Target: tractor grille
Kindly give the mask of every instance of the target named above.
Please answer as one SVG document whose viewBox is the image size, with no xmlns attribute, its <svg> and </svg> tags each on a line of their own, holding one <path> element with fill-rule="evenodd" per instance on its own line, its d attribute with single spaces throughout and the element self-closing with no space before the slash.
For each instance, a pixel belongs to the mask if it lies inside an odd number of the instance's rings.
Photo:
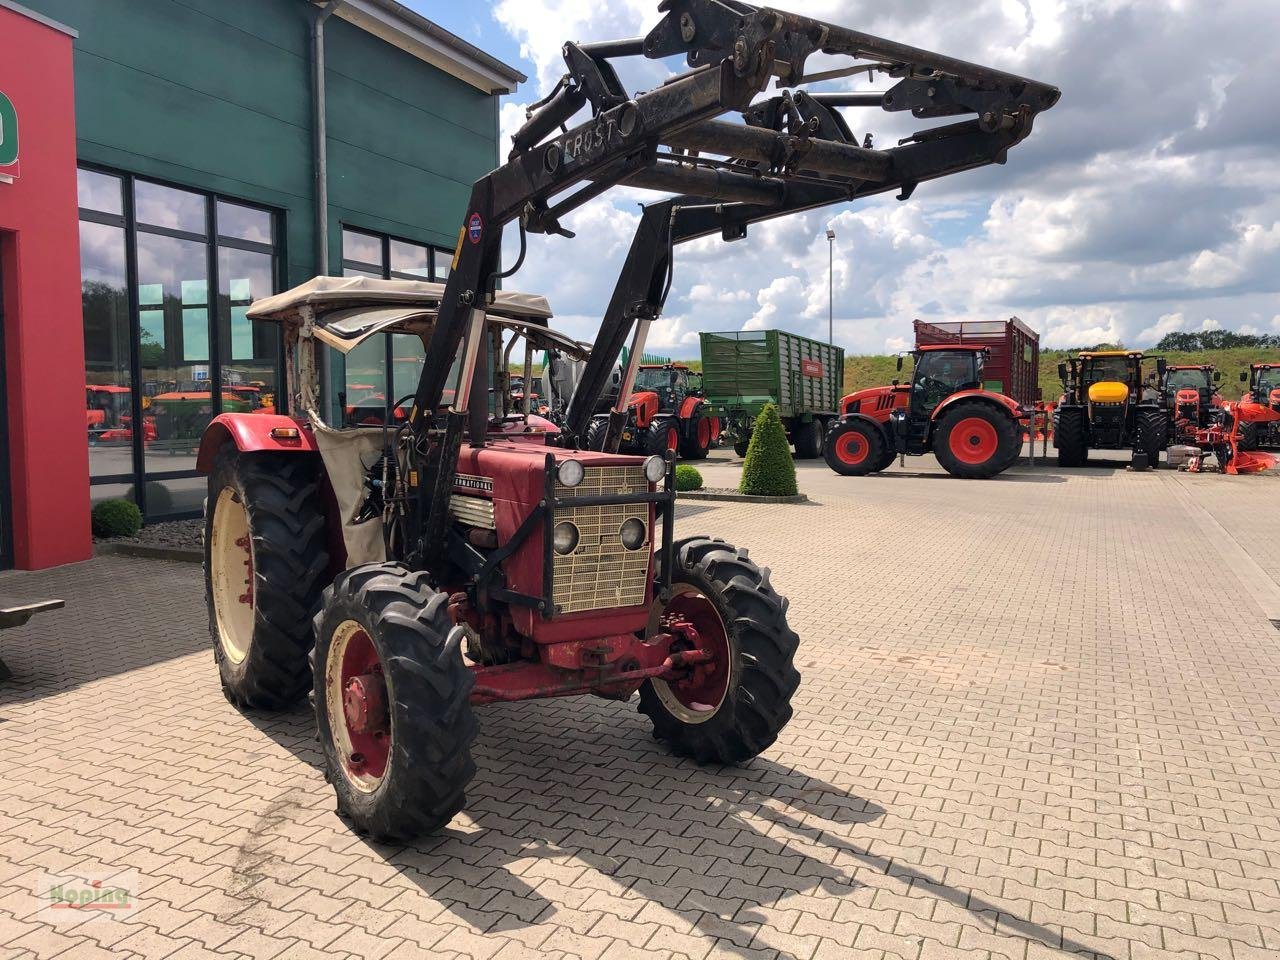
<svg viewBox="0 0 1280 960">
<path fill-rule="evenodd" d="M 569 520 L 579 528 L 580 536 L 578 548 L 569 556 L 554 555 L 553 600 L 561 613 L 640 605 L 644 603 L 651 551 L 647 545 L 636 550 L 627 550 L 621 543 L 619 532 L 624 521 L 635 516 L 648 525 L 648 504 L 620 504 L 569 508 L 556 510 L 555 521 Z M 582 483 L 573 488 L 557 487 L 557 496 L 564 500 L 594 496 L 613 496 L 647 492 L 649 488 L 641 466 L 587 467 Z"/>
<path fill-rule="evenodd" d="M 450 512 L 457 521 L 467 525 L 489 529 L 495 529 L 494 507 L 492 501 L 481 497 L 453 494 L 450 497 Z"/>
</svg>

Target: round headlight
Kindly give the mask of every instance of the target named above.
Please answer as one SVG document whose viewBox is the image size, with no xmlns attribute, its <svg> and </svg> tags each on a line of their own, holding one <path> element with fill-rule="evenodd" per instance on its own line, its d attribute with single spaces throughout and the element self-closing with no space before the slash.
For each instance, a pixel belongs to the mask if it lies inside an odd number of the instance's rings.
<svg viewBox="0 0 1280 960">
<path fill-rule="evenodd" d="M 645 542 L 646 528 L 644 522 L 637 518 L 630 518 L 623 523 L 620 529 L 620 539 L 625 548 L 632 550 L 639 549 Z"/>
<path fill-rule="evenodd" d="M 656 483 L 662 480 L 666 473 L 666 465 L 663 457 L 655 455 L 648 458 L 644 464 L 644 475 L 649 482 Z"/>
<path fill-rule="evenodd" d="M 584 478 L 585 472 L 583 465 L 578 461 L 571 458 L 560 463 L 557 470 L 557 478 L 560 484 L 566 487 L 575 487 L 581 483 Z"/>
<path fill-rule="evenodd" d="M 567 521 L 563 521 L 555 525 L 553 532 L 553 547 L 556 553 L 563 555 L 571 554 L 576 548 L 579 542 L 579 531 L 574 523 Z"/>
</svg>

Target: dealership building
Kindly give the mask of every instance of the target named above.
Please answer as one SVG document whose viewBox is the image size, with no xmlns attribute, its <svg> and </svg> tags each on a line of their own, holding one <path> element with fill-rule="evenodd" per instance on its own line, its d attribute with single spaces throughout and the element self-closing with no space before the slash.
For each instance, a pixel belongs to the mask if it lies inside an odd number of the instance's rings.
<svg viewBox="0 0 1280 960">
<path fill-rule="evenodd" d="M 519 72 L 391 0 L 0 0 L 0 507 L 0 565 L 34 569 L 89 557 L 91 503 L 110 498 L 135 499 L 149 521 L 198 514 L 205 486 L 195 469 L 195 447 L 204 425 L 220 412 L 282 409 L 280 329 L 245 318 L 250 302 L 319 274 L 438 279 L 445 277 L 472 183 L 498 162 L 499 98 L 525 79 Z M 345 406 L 408 392 L 421 363 L 410 347 L 385 339 L 327 359 L 323 374 L 328 415 L 341 420 Z"/>
</svg>

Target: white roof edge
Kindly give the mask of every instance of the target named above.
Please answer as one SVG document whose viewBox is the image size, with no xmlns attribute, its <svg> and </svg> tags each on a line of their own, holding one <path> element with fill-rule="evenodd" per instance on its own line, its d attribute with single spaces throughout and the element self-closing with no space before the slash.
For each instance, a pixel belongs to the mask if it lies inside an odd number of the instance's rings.
<svg viewBox="0 0 1280 960">
<path fill-rule="evenodd" d="M 395 0 L 343 0 L 333 12 L 340 18 L 490 95 L 510 94 L 527 78 L 524 74 L 458 37 Z M 318 5 L 325 0 L 311 0 Z"/>
<path fill-rule="evenodd" d="M 5 8 L 67 35 L 74 39 L 78 39 L 78 31 L 60 22 L 27 8 L 13 0 L 0 0 L 0 8 Z"/>
</svg>

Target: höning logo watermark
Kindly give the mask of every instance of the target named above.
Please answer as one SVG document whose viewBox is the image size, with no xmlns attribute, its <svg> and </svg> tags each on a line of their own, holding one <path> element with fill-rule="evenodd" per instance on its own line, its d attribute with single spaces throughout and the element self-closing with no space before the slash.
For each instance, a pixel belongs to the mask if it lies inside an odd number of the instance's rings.
<svg viewBox="0 0 1280 960">
<path fill-rule="evenodd" d="M 136 909 L 138 884 L 136 871 L 95 871 L 70 873 L 42 873 L 37 881 L 35 895 L 41 902 L 40 918 L 51 922 L 75 920 L 79 922 L 86 915 L 118 915 Z"/>
</svg>

